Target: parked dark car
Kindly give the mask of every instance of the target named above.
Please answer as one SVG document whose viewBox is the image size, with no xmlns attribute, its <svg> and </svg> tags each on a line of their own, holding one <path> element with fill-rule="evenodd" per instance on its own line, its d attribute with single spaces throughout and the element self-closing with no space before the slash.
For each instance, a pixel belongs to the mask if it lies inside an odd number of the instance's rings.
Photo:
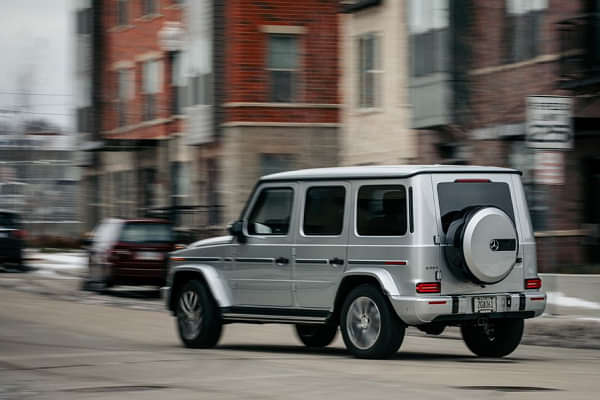
<svg viewBox="0 0 600 400">
<path fill-rule="evenodd" d="M 110 287 L 114 285 L 146 285 L 161 286 L 165 284 L 168 253 L 175 249 L 175 236 L 172 225 L 168 221 L 157 219 L 105 219 L 95 230 L 88 247 L 89 257 L 89 281 L 96 284 L 100 283 L 105 287 Z"/>
<path fill-rule="evenodd" d="M 23 252 L 25 233 L 22 226 L 19 214 L 8 210 L 0 210 L 0 264 L 10 264 L 24 271 L 25 267 L 23 261 Z"/>
</svg>

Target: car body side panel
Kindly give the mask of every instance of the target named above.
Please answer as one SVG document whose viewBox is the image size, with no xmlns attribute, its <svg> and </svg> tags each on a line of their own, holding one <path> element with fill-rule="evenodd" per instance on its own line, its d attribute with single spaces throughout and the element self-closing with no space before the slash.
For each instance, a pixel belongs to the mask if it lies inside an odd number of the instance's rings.
<svg viewBox="0 0 600 400">
<path fill-rule="evenodd" d="M 169 283 L 175 282 L 177 279 L 177 275 L 183 272 L 194 272 L 199 274 L 203 277 L 219 307 L 231 307 L 233 304 L 232 293 L 222 272 L 217 269 L 214 265 L 204 264 L 191 264 L 183 264 L 173 267 L 169 274 Z"/>
</svg>

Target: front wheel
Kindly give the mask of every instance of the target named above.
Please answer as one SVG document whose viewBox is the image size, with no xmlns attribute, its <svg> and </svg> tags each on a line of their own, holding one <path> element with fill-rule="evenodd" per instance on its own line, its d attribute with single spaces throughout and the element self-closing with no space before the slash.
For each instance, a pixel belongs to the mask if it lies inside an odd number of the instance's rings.
<svg viewBox="0 0 600 400">
<path fill-rule="evenodd" d="M 350 292 L 343 305 L 340 318 L 342 335 L 346 346 L 353 355 L 360 358 L 385 358 L 394 354 L 402 343 L 405 333 L 405 327 L 381 291 L 373 285 L 365 284 L 357 287 Z"/>
<path fill-rule="evenodd" d="M 316 348 L 321 347 L 325 347 L 332 343 L 337 333 L 337 325 L 333 324 L 319 325 L 300 324 L 296 326 L 296 332 L 298 337 L 305 346 Z"/>
<path fill-rule="evenodd" d="M 218 342 L 220 338 L 222 330 L 222 323 L 217 305 L 203 283 L 196 280 L 191 280 L 184 285 L 177 298 L 177 307 L 176 311 L 178 332 L 181 340 L 186 347 L 195 348 L 207 348 L 214 347 Z"/>
<path fill-rule="evenodd" d="M 503 357 L 513 352 L 519 346 L 523 333 L 524 327 L 524 323 L 522 319 L 505 319 L 503 320 L 489 320 L 484 323 L 466 323 L 461 326 L 461 331 L 463 339 L 468 348 L 476 355 L 484 357 Z"/>
</svg>

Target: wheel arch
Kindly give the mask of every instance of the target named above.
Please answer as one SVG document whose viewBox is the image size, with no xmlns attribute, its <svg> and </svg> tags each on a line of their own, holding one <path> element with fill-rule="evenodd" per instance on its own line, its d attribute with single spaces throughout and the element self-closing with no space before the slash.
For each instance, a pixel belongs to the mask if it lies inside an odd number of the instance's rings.
<svg viewBox="0 0 600 400">
<path fill-rule="evenodd" d="M 168 307 L 170 311 L 174 312 L 175 308 L 175 302 L 180 291 L 184 284 L 193 279 L 199 280 L 204 283 L 215 301 L 220 308 L 232 306 L 232 295 L 226 281 L 222 275 L 215 267 L 208 265 L 189 265 L 185 264 L 174 268 L 172 272 L 171 284 L 171 288 L 169 292 Z"/>
<path fill-rule="evenodd" d="M 339 321 L 339 317 L 344 300 L 347 296 L 354 288 L 363 284 L 371 284 L 380 289 L 386 298 L 391 295 L 398 295 L 398 289 L 391 275 L 387 270 L 381 269 L 370 269 L 368 270 L 355 270 L 349 271 L 344 275 L 339 284 L 334 303 L 334 307 L 332 317 L 333 321 Z"/>
</svg>

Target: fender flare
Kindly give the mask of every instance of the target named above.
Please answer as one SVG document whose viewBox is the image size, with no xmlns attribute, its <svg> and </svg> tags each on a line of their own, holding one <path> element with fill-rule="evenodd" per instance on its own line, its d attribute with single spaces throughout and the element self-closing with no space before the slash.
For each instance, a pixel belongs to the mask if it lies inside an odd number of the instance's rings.
<svg viewBox="0 0 600 400">
<path fill-rule="evenodd" d="M 185 272 L 191 272 L 200 275 L 204 280 L 219 307 L 231 307 L 232 303 L 232 294 L 226 280 L 223 276 L 221 272 L 217 270 L 214 266 L 203 264 L 182 264 L 171 269 L 169 280 L 171 288 L 169 292 L 169 300 L 168 304 L 171 304 L 173 293 L 172 289 L 176 286 L 178 277 L 182 275 Z"/>
<path fill-rule="evenodd" d="M 379 283 L 382 289 L 387 296 L 396 296 L 400 295 L 398 288 L 391 273 L 387 270 L 383 268 L 354 268 L 345 271 L 340 282 L 341 284 L 347 277 L 362 276 L 367 276 L 375 278 Z"/>
</svg>

